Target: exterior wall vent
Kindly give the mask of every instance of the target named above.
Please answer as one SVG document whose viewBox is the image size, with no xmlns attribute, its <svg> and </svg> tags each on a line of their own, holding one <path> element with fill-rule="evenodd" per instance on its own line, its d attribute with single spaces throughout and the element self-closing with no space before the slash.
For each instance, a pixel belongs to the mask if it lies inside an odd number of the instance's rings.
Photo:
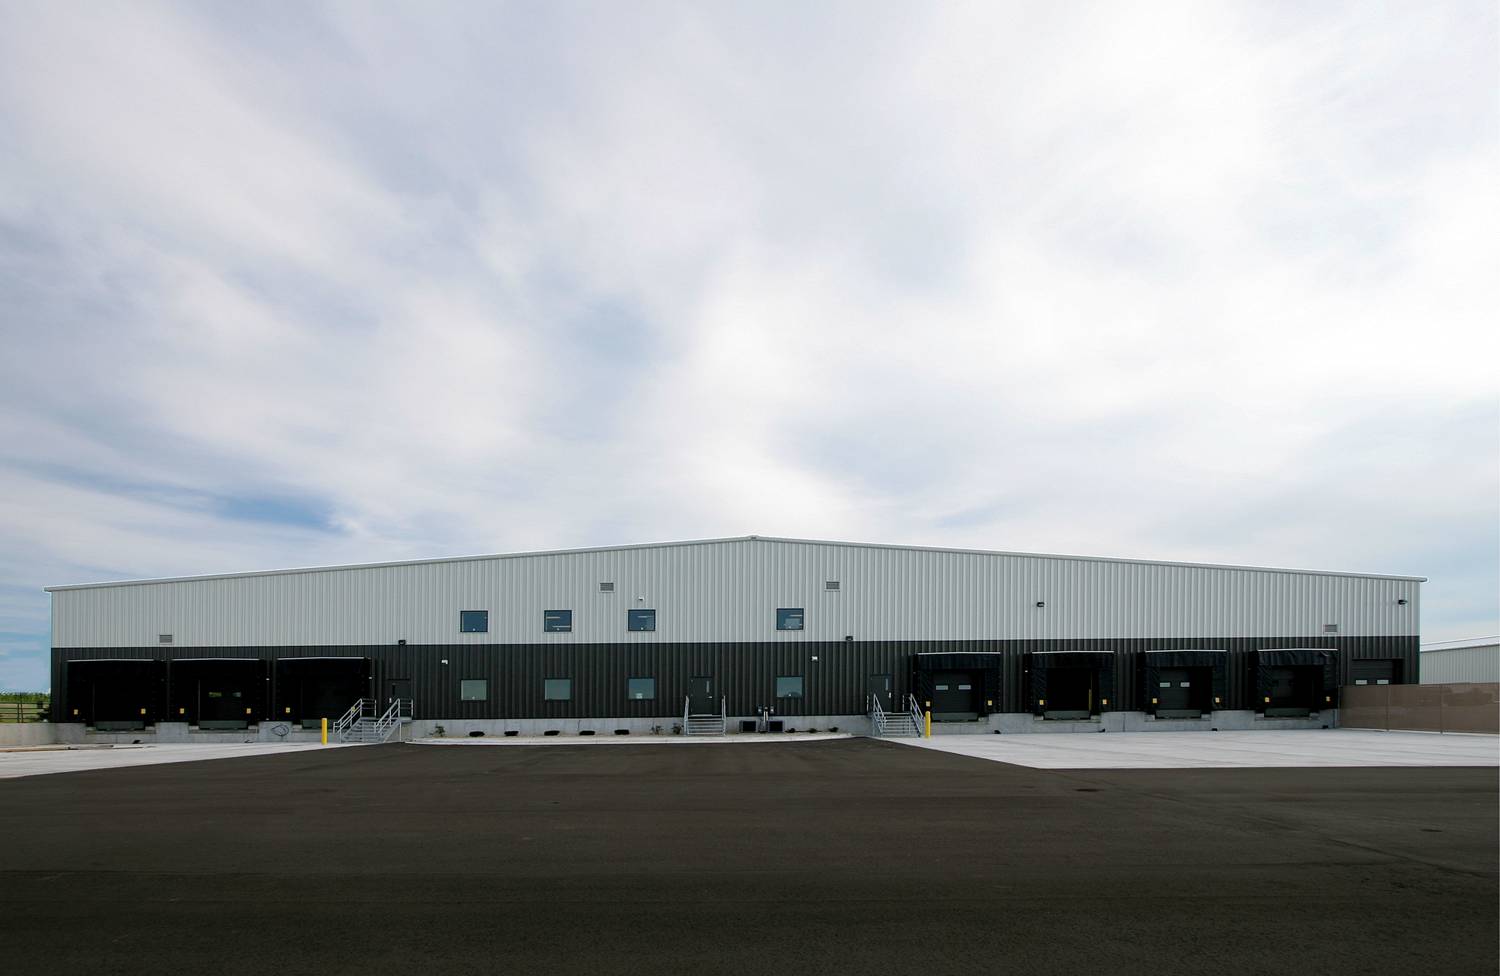
<svg viewBox="0 0 1500 976">
<path fill-rule="evenodd" d="M 1339 625 L 1335 623 L 1325 623 L 1323 626 L 1323 632 L 1327 634 L 1334 634 L 1339 632 Z"/>
<path fill-rule="evenodd" d="M 604 593 L 614 592 L 615 588 L 615 582 L 599 582 L 599 588 L 600 592 L 606 592 Z"/>
<path fill-rule="evenodd" d="M 840 581 L 834 580 L 825 581 L 825 591 L 840 591 Z"/>
<path fill-rule="evenodd" d="M 159 634 L 158 638 L 159 644 L 172 644 L 174 639 L 173 634 Z"/>
</svg>

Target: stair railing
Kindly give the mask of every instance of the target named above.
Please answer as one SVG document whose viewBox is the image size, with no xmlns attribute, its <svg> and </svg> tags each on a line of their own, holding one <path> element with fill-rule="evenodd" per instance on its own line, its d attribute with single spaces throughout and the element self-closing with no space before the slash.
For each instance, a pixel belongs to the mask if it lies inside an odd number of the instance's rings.
<svg viewBox="0 0 1500 976">
<path fill-rule="evenodd" d="M 691 696 L 686 696 L 684 700 L 684 709 L 682 729 L 684 735 L 688 734 Z"/>
<path fill-rule="evenodd" d="M 377 721 L 373 730 L 377 742 L 383 742 L 387 741 L 392 730 L 401 723 L 403 710 L 409 714 L 412 704 L 411 700 L 403 699 L 395 699 L 386 711 Z"/>
<path fill-rule="evenodd" d="M 869 697 L 870 704 L 869 713 L 875 734 L 883 737 L 886 733 L 886 714 L 881 704 L 878 693 L 874 693 Z"/>
<path fill-rule="evenodd" d="M 373 705 L 373 700 L 361 698 L 354 703 L 333 725 L 330 731 L 341 741 L 346 741 L 349 731 L 362 716 L 367 702 Z"/>
<path fill-rule="evenodd" d="M 727 734 L 727 696 L 721 696 L 721 717 L 720 734 Z"/>
<path fill-rule="evenodd" d="M 917 736 L 923 736 L 925 733 L 925 722 L 923 713 L 914 695 L 909 695 L 909 709 Z"/>
</svg>

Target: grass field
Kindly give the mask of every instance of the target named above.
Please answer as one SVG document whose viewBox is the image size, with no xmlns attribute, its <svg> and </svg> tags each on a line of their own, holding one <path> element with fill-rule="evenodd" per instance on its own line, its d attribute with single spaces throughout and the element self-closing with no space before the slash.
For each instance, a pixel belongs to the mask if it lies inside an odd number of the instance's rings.
<svg viewBox="0 0 1500 976">
<path fill-rule="evenodd" d="M 1304 973 L 1495 974 L 1497 966 L 1497 771 L 1492 768 L 1038 770 L 864 739 L 766 745 L 456 748 L 395 745 L 47 775 L 0 782 L 0 916 L 5 963 L 13 972 L 166 973 L 759 973 Z"/>
</svg>

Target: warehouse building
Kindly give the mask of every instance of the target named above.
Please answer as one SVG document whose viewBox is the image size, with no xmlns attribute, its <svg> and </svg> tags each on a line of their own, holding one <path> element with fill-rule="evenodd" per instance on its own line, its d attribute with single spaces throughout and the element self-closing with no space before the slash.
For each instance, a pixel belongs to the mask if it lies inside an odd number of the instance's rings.
<svg viewBox="0 0 1500 976">
<path fill-rule="evenodd" d="M 1470 683 L 1500 683 L 1500 637 L 1492 636 L 1472 639 L 1428 643 L 1420 646 L 1420 680 L 1422 684 Z"/>
<path fill-rule="evenodd" d="M 80 729 L 214 732 L 314 727 L 367 698 L 379 709 L 407 701 L 417 734 L 637 734 L 756 729 L 868 731 L 881 713 L 931 712 L 935 731 L 981 732 L 1310 727 L 1335 724 L 1340 684 L 1417 680 L 1420 578 L 1135 560 L 752 537 L 52 587 L 54 715 Z"/>
</svg>

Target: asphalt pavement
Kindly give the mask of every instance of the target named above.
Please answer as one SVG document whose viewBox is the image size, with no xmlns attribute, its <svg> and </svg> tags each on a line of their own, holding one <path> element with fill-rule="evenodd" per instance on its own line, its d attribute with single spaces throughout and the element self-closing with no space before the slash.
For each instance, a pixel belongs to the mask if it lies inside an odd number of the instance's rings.
<svg viewBox="0 0 1500 976">
<path fill-rule="evenodd" d="M 36 776 L 0 782 L 0 959 L 12 973 L 292 974 L 311 973 L 1091 973 L 1494 974 L 1498 968 L 1497 773 L 1493 768 L 1040 770 L 856 738 L 769 746 L 457 748 L 392 745 Z"/>
</svg>

